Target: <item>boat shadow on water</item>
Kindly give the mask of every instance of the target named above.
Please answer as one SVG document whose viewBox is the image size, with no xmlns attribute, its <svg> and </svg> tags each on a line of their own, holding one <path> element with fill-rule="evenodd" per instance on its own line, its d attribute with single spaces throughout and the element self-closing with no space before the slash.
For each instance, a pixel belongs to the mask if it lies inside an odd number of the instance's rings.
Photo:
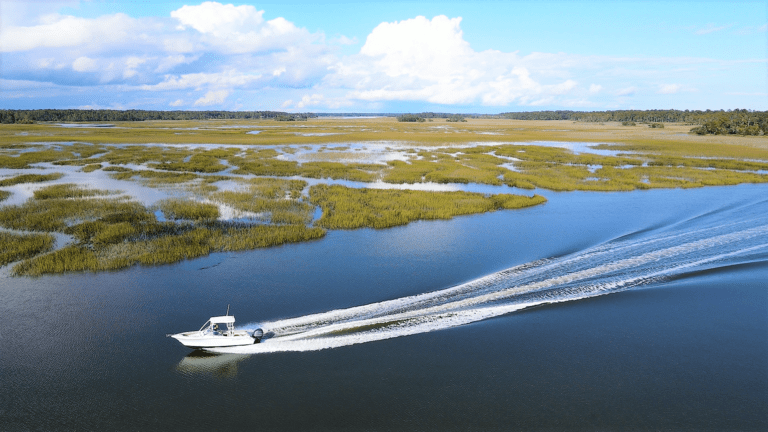
<svg viewBox="0 0 768 432">
<path fill-rule="evenodd" d="M 220 378 L 233 378 L 237 376 L 239 363 L 249 357 L 249 355 L 235 354 L 219 354 L 206 351 L 198 348 L 187 355 L 176 365 L 175 370 L 184 375 L 208 375 Z"/>
</svg>

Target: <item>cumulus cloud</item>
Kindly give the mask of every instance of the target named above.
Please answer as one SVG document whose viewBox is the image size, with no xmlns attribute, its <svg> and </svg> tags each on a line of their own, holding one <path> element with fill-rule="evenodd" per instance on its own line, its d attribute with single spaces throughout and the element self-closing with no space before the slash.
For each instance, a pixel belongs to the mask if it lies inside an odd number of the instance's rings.
<svg viewBox="0 0 768 432">
<path fill-rule="evenodd" d="M 200 33 L 200 42 L 208 46 L 216 47 L 219 51 L 233 53 L 243 53 L 285 48 L 304 41 L 316 40 L 318 37 L 309 33 L 306 29 L 299 28 L 289 21 L 281 17 L 266 21 L 263 17 L 264 11 L 260 11 L 250 5 L 235 6 L 231 4 L 226 5 L 209 1 L 196 6 L 186 5 L 172 12 L 171 17 L 177 20 L 179 29 L 191 28 Z"/>
<path fill-rule="evenodd" d="M 642 88 L 641 95 L 693 94 L 696 87 L 704 88 L 717 80 L 712 71 L 734 71 L 766 64 L 764 59 L 721 60 L 675 57 L 624 57 L 535 52 L 527 55 L 495 50 L 476 51 L 464 37 L 461 17 L 420 17 L 378 24 L 372 29 L 355 55 L 340 55 L 343 45 L 357 45 L 359 40 L 340 35 L 327 39 L 322 32 L 312 33 L 282 17 L 270 19 L 266 12 L 250 5 L 236 5 L 207 1 L 201 4 L 183 6 L 162 17 L 132 17 L 121 13 L 85 18 L 55 13 L 40 14 L 40 7 L 25 6 L 26 2 L 4 2 L 0 28 L 0 77 L 2 98 L 49 96 L 49 90 L 26 90 L 29 83 L 38 83 L 40 89 L 56 88 L 57 95 L 85 94 L 90 89 L 104 98 L 134 99 L 136 106 L 151 100 L 155 107 L 209 107 L 259 109 L 319 110 L 329 109 L 392 110 L 404 106 L 401 102 L 462 107 L 486 106 L 491 111 L 512 106 L 606 107 L 624 104 Z M 712 25 L 699 28 L 700 34 L 719 32 L 729 27 Z M 698 76 L 710 77 L 707 85 Z"/>
<path fill-rule="evenodd" d="M 333 46 L 326 43 L 323 33 L 311 33 L 284 18 L 264 19 L 265 12 L 249 5 L 239 6 L 214 2 L 183 6 L 164 17 L 133 18 L 123 13 L 84 18 L 54 13 L 32 19 L 20 12 L 13 14 L 13 19 L 4 16 L 0 30 L 0 50 L 3 54 L 2 74 L 4 78 L 15 80 L 39 80 L 67 86 L 95 86 L 107 83 L 127 86 L 123 90 L 136 90 L 156 93 L 190 89 L 205 94 L 196 101 L 195 106 L 208 106 L 227 99 L 223 94 L 237 89 L 255 91 L 267 88 L 306 88 L 320 81 L 336 58 Z M 169 95 L 165 104 L 178 102 L 178 95 Z M 350 39 L 341 38 L 342 43 Z"/>
<path fill-rule="evenodd" d="M 136 31 L 143 27 L 142 23 L 122 13 L 105 16 L 95 19 L 91 19 L 53 14 L 45 17 L 45 22 L 30 26 L 4 26 L 0 31 L 0 52 L 10 52 L 27 51 L 39 48 L 54 48 L 75 47 L 90 48 L 112 44 L 122 44 L 127 40 L 131 40 Z"/>
<path fill-rule="evenodd" d="M 202 97 L 198 99 L 194 102 L 194 106 L 208 106 L 213 105 L 222 104 L 230 94 L 230 90 L 216 90 L 214 91 L 209 91 Z"/>
<path fill-rule="evenodd" d="M 505 53 L 492 50 L 476 52 L 464 38 L 460 25 L 462 19 L 439 16 L 430 19 L 420 16 L 409 20 L 381 23 L 370 33 L 358 55 L 347 57 L 333 66 L 335 74 L 327 79 L 327 83 L 351 89 L 348 96 L 353 99 L 368 101 L 425 101 L 438 104 L 466 104 L 479 103 L 484 105 L 505 106 L 514 101 L 525 104 L 532 103 L 548 96 L 564 95 L 574 89 L 576 81 L 568 79 L 545 84 L 532 76 L 531 72 L 525 65 L 525 59 L 519 58 L 516 53 Z"/>
</svg>

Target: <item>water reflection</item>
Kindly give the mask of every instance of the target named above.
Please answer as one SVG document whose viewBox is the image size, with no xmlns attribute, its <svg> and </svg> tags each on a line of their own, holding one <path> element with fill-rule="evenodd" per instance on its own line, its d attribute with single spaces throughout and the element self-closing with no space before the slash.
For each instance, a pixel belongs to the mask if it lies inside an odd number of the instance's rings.
<svg viewBox="0 0 768 432">
<path fill-rule="evenodd" d="M 249 357 L 248 355 L 232 354 L 216 354 L 200 350 L 194 350 L 186 356 L 177 364 L 175 370 L 184 375 L 208 375 L 219 378 L 233 378 L 237 376 L 238 368 L 238 364 L 243 360 Z"/>
</svg>

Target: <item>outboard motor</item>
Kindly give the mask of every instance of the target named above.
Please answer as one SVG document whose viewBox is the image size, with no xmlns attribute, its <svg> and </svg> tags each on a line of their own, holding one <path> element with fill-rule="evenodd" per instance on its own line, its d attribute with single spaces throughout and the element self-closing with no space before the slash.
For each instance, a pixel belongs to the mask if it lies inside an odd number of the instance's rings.
<svg viewBox="0 0 768 432">
<path fill-rule="evenodd" d="M 252 336 L 254 339 L 254 344 L 259 343 L 261 339 L 263 336 L 263 330 L 259 328 L 253 331 Z"/>
</svg>

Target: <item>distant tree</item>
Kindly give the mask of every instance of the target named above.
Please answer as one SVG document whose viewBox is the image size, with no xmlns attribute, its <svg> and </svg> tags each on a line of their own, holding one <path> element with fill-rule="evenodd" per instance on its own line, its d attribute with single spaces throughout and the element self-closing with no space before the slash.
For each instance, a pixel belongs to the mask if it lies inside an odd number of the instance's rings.
<svg viewBox="0 0 768 432">
<path fill-rule="evenodd" d="M 46 109 L 38 110 L 0 110 L 0 123 L 15 123 L 40 121 L 49 122 L 83 122 L 106 121 L 132 121 L 155 120 L 206 120 L 229 119 L 268 119 L 280 116 L 287 116 L 297 120 L 306 120 L 317 115 L 311 113 L 295 114 L 290 114 L 282 112 L 266 111 L 244 111 L 240 112 L 220 111 L 155 111 L 133 110 L 120 111 L 116 110 L 82 110 L 66 109 L 62 110 Z"/>
<path fill-rule="evenodd" d="M 445 120 L 448 122 L 464 122 L 468 121 L 464 118 L 464 116 L 457 114 L 453 115 Z"/>
<path fill-rule="evenodd" d="M 421 116 L 413 114 L 402 114 L 404 115 L 397 116 L 397 121 L 400 122 L 425 122 L 425 118 Z"/>
</svg>

